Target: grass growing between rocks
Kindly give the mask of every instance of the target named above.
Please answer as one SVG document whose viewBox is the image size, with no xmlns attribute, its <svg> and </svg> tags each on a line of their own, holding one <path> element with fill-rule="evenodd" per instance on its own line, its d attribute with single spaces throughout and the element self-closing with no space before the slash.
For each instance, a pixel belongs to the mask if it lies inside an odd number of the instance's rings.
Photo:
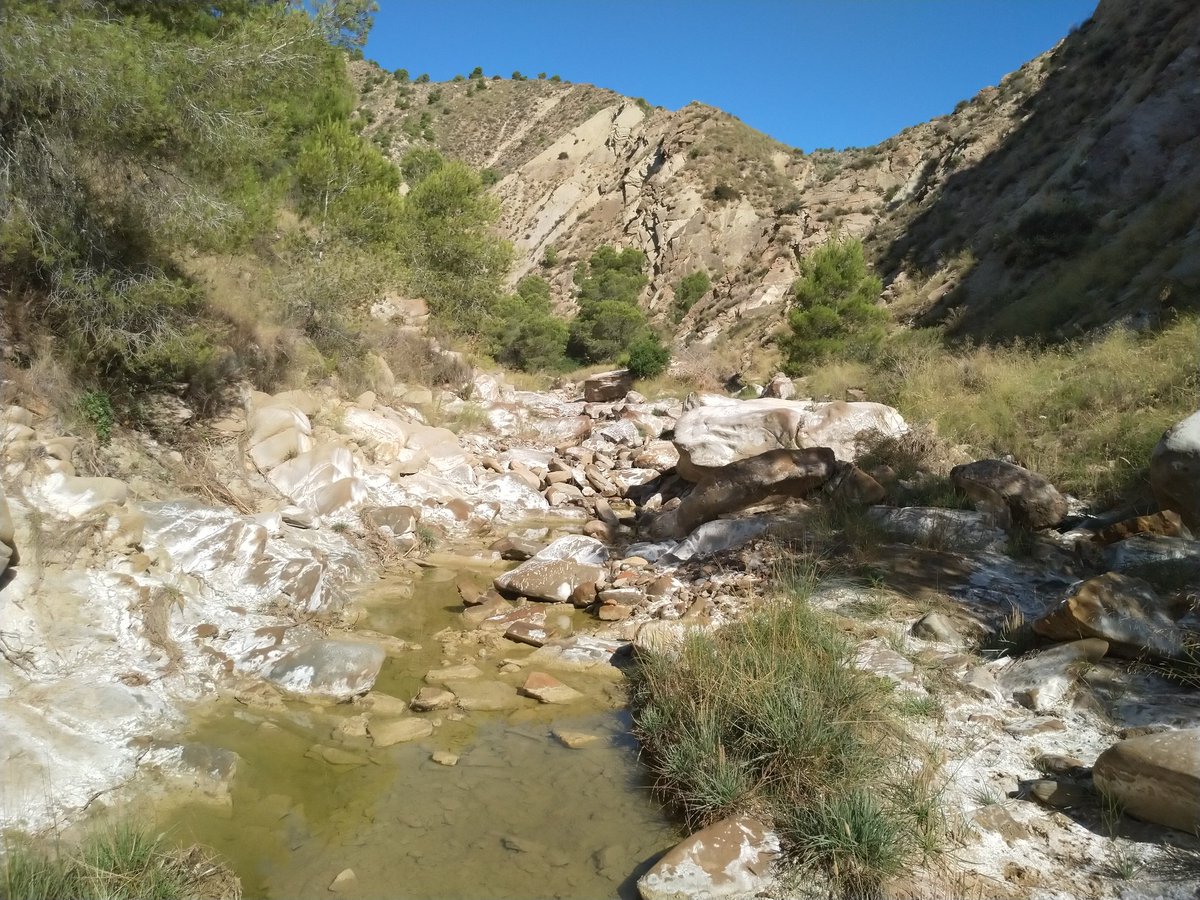
<svg viewBox="0 0 1200 900">
<path fill-rule="evenodd" d="M 241 896 L 238 882 L 223 865 L 198 848 L 181 852 L 170 845 L 164 837 L 132 825 L 122 824 L 99 828 L 85 836 L 77 847 L 44 849 L 22 843 L 5 843 L 0 861 L 0 900 L 191 900 L 195 898 L 234 900 Z"/>
<path fill-rule="evenodd" d="M 675 655 L 642 654 L 631 676 L 631 697 L 636 729 L 661 794 L 682 812 L 691 828 L 698 828 L 737 812 L 749 812 L 775 823 L 789 856 L 804 870 L 821 869 L 844 897 L 873 897 L 884 882 L 939 851 L 942 820 L 922 764 L 923 749 L 905 735 L 900 701 L 887 683 L 853 666 L 854 648 L 829 616 L 808 603 L 819 583 L 815 569 L 798 566 L 779 574 L 779 595 L 742 621 L 711 634 L 692 634 Z"/>
</svg>

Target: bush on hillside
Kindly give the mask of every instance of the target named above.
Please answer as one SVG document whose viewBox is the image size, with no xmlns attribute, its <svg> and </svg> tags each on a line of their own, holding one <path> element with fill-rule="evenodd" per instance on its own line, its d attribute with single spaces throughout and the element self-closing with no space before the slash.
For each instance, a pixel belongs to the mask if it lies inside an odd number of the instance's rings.
<svg viewBox="0 0 1200 900">
<path fill-rule="evenodd" d="M 550 286 L 539 276 L 527 276 L 518 283 L 515 293 L 502 298 L 491 307 L 483 330 L 489 352 L 498 363 L 525 371 L 552 371 L 564 368 L 566 358 L 565 353 L 568 336 L 568 324 L 554 314 Z"/>
<path fill-rule="evenodd" d="M 637 379 L 645 379 L 657 377 L 665 372 L 670 362 L 670 349 L 664 345 L 658 335 L 652 332 L 648 332 L 635 339 L 622 359 L 622 363 Z"/>
<path fill-rule="evenodd" d="M 711 278 L 705 270 L 698 270 L 683 277 L 676 285 L 672 311 L 673 318 L 677 322 L 681 321 L 694 304 L 711 289 Z"/>
<path fill-rule="evenodd" d="M 647 282 L 644 253 L 632 248 L 621 250 L 605 245 L 598 248 L 587 261 L 580 264 L 575 273 L 580 311 L 571 325 L 568 352 L 575 360 L 587 363 L 615 360 L 648 330 L 645 316 L 637 304 L 638 297 Z"/>
<path fill-rule="evenodd" d="M 882 288 L 880 280 L 868 272 L 861 241 L 835 238 L 816 250 L 801 262 L 801 272 L 793 287 L 794 300 L 787 317 L 791 332 L 780 340 L 789 374 L 802 374 L 807 367 L 833 357 L 864 357 L 881 343 L 885 335 L 886 311 L 876 304 Z"/>
</svg>

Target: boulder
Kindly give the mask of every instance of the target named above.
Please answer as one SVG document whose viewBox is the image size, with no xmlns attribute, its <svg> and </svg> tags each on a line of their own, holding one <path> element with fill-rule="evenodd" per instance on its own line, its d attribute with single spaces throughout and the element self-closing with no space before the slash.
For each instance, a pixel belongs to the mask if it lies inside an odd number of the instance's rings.
<svg viewBox="0 0 1200 900">
<path fill-rule="evenodd" d="M 763 394 L 763 398 L 772 398 L 786 400 L 792 399 L 795 395 L 795 389 L 792 381 L 789 377 L 782 373 L 776 373 L 765 387 Z"/>
<path fill-rule="evenodd" d="M 1094 541 L 1103 546 L 1111 545 L 1135 536 L 1184 537 L 1186 533 L 1179 514 L 1170 510 L 1165 510 L 1154 514 L 1132 517 L 1104 527 L 1095 534 Z"/>
<path fill-rule="evenodd" d="M 852 462 L 873 438 L 896 437 L 907 431 L 907 425 L 896 410 L 878 403 L 862 402 L 823 402 L 764 399 L 744 401 L 712 395 L 691 395 L 675 427 L 674 441 L 679 454 L 678 471 L 686 480 L 697 481 L 721 467 L 774 450 L 796 450 L 815 447 L 829 447 L 837 459 Z"/>
<path fill-rule="evenodd" d="M 555 540 L 519 566 L 497 577 L 494 582 L 496 589 L 507 596 L 521 596 L 548 602 L 568 602 L 575 591 L 582 585 L 603 581 L 607 573 L 608 552 L 602 541 L 583 535 L 570 535 Z"/>
<path fill-rule="evenodd" d="M 85 517 L 106 507 L 123 505 L 128 496 L 128 486 L 123 482 L 113 478 L 101 477 L 82 477 L 60 473 L 52 473 L 44 478 L 39 486 L 44 504 L 56 516 L 75 519 Z"/>
<path fill-rule="evenodd" d="M 1152 453 L 1150 464 L 1150 483 L 1155 496 L 1162 507 L 1179 513 L 1184 524 L 1193 532 L 1200 533 L 1200 410 L 1165 431 Z"/>
<path fill-rule="evenodd" d="M 838 469 L 833 450 L 823 447 L 806 449 L 774 450 L 728 464 L 716 472 L 705 475 L 677 507 L 663 512 L 650 525 L 650 538 L 657 539 L 685 536 L 704 523 L 753 504 L 770 495 L 805 496 L 822 486 Z"/>
<path fill-rule="evenodd" d="M 1158 596 L 1150 584 L 1137 578 L 1111 572 L 1076 584 L 1061 603 L 1033 623 L 1034 632 L 1054 640 L 1076 640 L 1080 638 L 1098 638 L 1108 641 L 1114 654 L 1131 658 L 1151 657 L 1168 658 L 1178 656 L 1184 649 L 1169 604 Z"/>
<path fill-rule="evenodd" d="M 609 402 L 623 399 L 632 388 L 633 384 L 633 374 L 627 369 L 618 369 L 596 374 L 586 379 L 583 385 L 584 399 L 588 402 Z"/>
<path fill-rule="evenodd" d="M 953 467 L 949 478 L 982 510 L 992 512 L 1015 526 L 1036 529 L 1050 527 L 1060 523 L 1067 513 L 1067 501 L 1050 482 L 1041 475 L 1002 460 L 988 459 Z"/>
<path fill-rule="evenodd" d="M 1133 737 L 1119 742 L 1100 754 L 1093 768 L 1093 778 L 1098 789 L 1117 800 L 1124 811 L 1138 818 L 1195 835 L 1200 826 L 1200 729 L 1192 728 Z"/>
<path fill-rule="evenodd" d="M 637 887 L 643 900 L 681 900 L 753 897 L 769 885 L 772 866 L 779 853 L 779 838 L 766 824 L 747 816 L 736 816 L 722 820 L 692 835 L 670 850 L 638 880 Z"/>
<path fill-rule="evenodd" d="M 384 649 L 378 645 L 339 640 L 316 640 L 298 648 L 277 661 L 267 672 L 267 678 L 286 691 L 301 695 L 345 701 L 371 690 L 386 657 Z"/>
</svg>

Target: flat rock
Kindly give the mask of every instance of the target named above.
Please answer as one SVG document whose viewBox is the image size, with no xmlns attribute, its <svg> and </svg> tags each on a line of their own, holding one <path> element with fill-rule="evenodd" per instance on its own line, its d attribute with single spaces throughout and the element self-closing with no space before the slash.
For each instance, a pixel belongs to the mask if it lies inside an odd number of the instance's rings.
<svg viewBox="0 0 1200 900">
<path fill-rule="evenodd" d="M 336 893 L 357 888 L 357 879 L 356 875 L 352 869 L 346 868 L 336 876 L 328 887 L 328 891 Z"/>
<path fill-rule="evenodd" d="M 892 508 L 879 506 L 870 508 L 869 515 L 885 533 L 898 540 L 940 550 L 972 551 L 1002 548 L 1007 541 L 1007 535 L 1003 528 L 997 527 L 993 514 L 974 511 L 921 507 Z"/>
<path fill-rule="evenodd" d="M 1116 799 L 1124 811 L 1137 818 L 1169 827 L 1194 835 L 1200 827 L 1200 729 L 1194 728 L 1133 737 L 1119 742 L 1100 754 L 1093 768 L 1093 778 L 1098 789 Z"/>
<path fill-rule="evenodd" d="M 552 729 L 552 735 L 568 749 L 581 749 L 596 744 L 601 738 L 596 734 L 565 729 Z"/>
<path fill-rule="evenodd" d="M 426 719 L 414 717 L 407 717 L 398 719 L 379 721 L 372 720 L 368 724 L 367 729 L 376 747 L 386 747 L 419 739 L 430 735 L 433 731 L 433 724 Z"/>
<path fill-rule="evenodd" d="M 519 690 L 520 694 L 537 700 L 542 703 L 553 704 L 561 704 L 570 703 L 582 698 L 583 694 L 545 673 L 539 672 L 531 672 Z"/>
<path fill-rule="evenodd" d="M 479 678 L 483 675 L 483 671 L 472 664 L 462 664 L 431 670 L 427 673 L 424 679 L 427 684 L 440 684 L 449 680 L 462 681 Z"/>
<path fill-rule="evenodd" d="M 463 709 L 473 711 L 497 711 L 519 708 L 522 704 L 522 699 L 511 685 L 496 681 L 469 680 L 447 682 L 446 687 L 456 695 L 458 705 Z"/>
<path fill-rule="evenodd" d="M 684 900 L 751 897 L 768 885 L 772 866 L 779 854 L 779 837 L 760 821 L 743 815 L 722 820 L 692 835 L 671 849 L 647 872 L 638 880 L 637 885 L 643 900 Z"/>
<path fill-rule="evenodd" d="M 411 709 L 422 712 L 450 708 L 456 703 L 456 697 L 451 691 L 435 687 L 427 686 L 419 689 L 416 696 L 412 699 L 408 705 Z"/>
<path fill-rule="evenodd" d="M 1084 668 L 1099 661 L 1107 652 L 1109 645 L 1101 639 L 1084 639 L 1061 645 L 1023 657 L 1007 666 L 999 675 L 997 680 L 1003 692 L 1028 708 L 1038 712 L 1052 711 L 1061 705 L 1075 685 Z"/>
<path fill-rule="evenodd" d="M 574 592 L 580 585 L 602 581 L 606 575 L 606 569 L 601 567 L 607 562 L 608 553 L 603 543 L 593 538 L 580 535 L 572 535 L 556 540 L 516 568 L 497 577 L 494 583 L 497 590 L 508 596 L 521 596 L 548 602 L 568 602 Z"/>
</svg>

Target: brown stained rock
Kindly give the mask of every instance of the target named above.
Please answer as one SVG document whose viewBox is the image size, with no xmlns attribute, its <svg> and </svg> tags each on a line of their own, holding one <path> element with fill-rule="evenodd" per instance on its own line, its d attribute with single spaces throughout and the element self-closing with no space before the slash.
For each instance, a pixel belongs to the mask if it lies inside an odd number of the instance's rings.
<svg viewBox="0 0 1200 900">
<path fill-rule="evenodd" d="M 596 374 L 586 379 L 583 385 L 584 398 L 586 402 L 593 403 L 611 402 L 624 398 L 633 387 L 633 374 L 627 369 L 618 369 Z"/>
<path fill-rule="evenodd" d="M 543 619 L 539 621 L 530 620 L 516 621 L 509 625 L 504 633 L 504 637 L 509 640 L 535 647 L 542 647 L 551 636 Z"/>
<path fill-rule="evenodd" d="M 461 617 L 466 627 L 477 628 L 484 622 L 514 608 L 512 604 L 493 592 L 489 592 L 490 596 L 480 605 L 469 607 L 463 610 Z"/>
<path fill-rule="evenodd" d="M 511 535 L 497 541 L 490 545 L 489 549 L 500 554 L 502 559 L 513 561 L 524 561 L 536 554 L 544 545 L 538 542 L 520 538 Z"/>
<path fill-rule="evenodd" d="M 993 458 L 954 467 L 950 474 L 951 480 L 979 506 L 1000 516 L 1014 526 L 1036 529 L 1050 527 L 1060 523 L 1067 513 L 1067 501 L 1050 482 L 1042 476 L 1014 464 Z"/>
<path fill-rule="evenodd" d="M 531 672 L 518 692 L 522 695 L 533 698 L 542 703 L 551 704 L 563 704 L 573 702 L 583 697 L 582 693 L 564 684 L 546 673 L 538 672 Z"/>
<path fill-rule="evenodd" d="M 1095 793 L 1086 786 L 1069 781 L 1061 781 L 1049 779 L 1039 779 L 1028 784 L 1027 789 L 1030 796 L 1043 805 L 1058 809 L 1070 809 L 1095 804 L 1097 799 Z"/>
<path fill-rule="evenodd" d="M 690 900 L 702 897 L 712 900 L 719 898 L 750 897 L 767 886 L 772 866 L 779 853 L 779 837 L 763 823 L 746 816 L 736 816 L 722 820 L 692 835 L 668 851 L 636 884 L 643 900 Z"/>
<path fill-rule="evenodd" d="M 1153 535 L 1171 537 L 1181 537 L 1184 533 L 1181 517 L 1175 511 L 1166 510 L 1153 514 L 1127 519 L 1107 527 L 1096 533 L 1094 539 L 1098 544 L 1106 546 L 1136 535 Z"/>
<path fill-rule="evenodd" d="M 1099 756 L 1092 769 L 1096 788 L 1118 801 L 1125 812 L 1137 818 L 1193 834 L 1200 828 L 1200 729 L 1194 728 L 1130 738 L 1115 744 Z"/>
<path fill-rule="evenodd" d="M 1052 640 L 1073 640 L 1080 637 L 1108 640 L 1112 654 L 1134 658 L 1149 656 L 1171 658 L 1182 653 L 1182 640 L 1171 615 L 1169 604 L 1157 595 L 1151 585 L 1140 579 L 1115 573 L 1109 573 L 1083 582 L 1072 590 L 1071 594 L 1056 607 L 1033 623 L 1033 631 Z"/>
<path fill-rule="evenodd" d="M 602 621 L 620 621 L 625 619 L 632 615 L 633 609 L 628 605 L 612 603 L 604 603 L 598 608 L 597 613 L 598 618 Z"/>
<path fill-rule="evenodd" d="M 833 451 L 823 446 L 801 450 L 775 450 L 730 464 L 699 481 L 693 491 L 674 508 L 664 510 L 650 525 L 651 539 L 682 538 L 701 525 L 727 513 L 747 507 L 771 495 L 806 496 L 824 484 L 838 469 Z"/>
</svg>

